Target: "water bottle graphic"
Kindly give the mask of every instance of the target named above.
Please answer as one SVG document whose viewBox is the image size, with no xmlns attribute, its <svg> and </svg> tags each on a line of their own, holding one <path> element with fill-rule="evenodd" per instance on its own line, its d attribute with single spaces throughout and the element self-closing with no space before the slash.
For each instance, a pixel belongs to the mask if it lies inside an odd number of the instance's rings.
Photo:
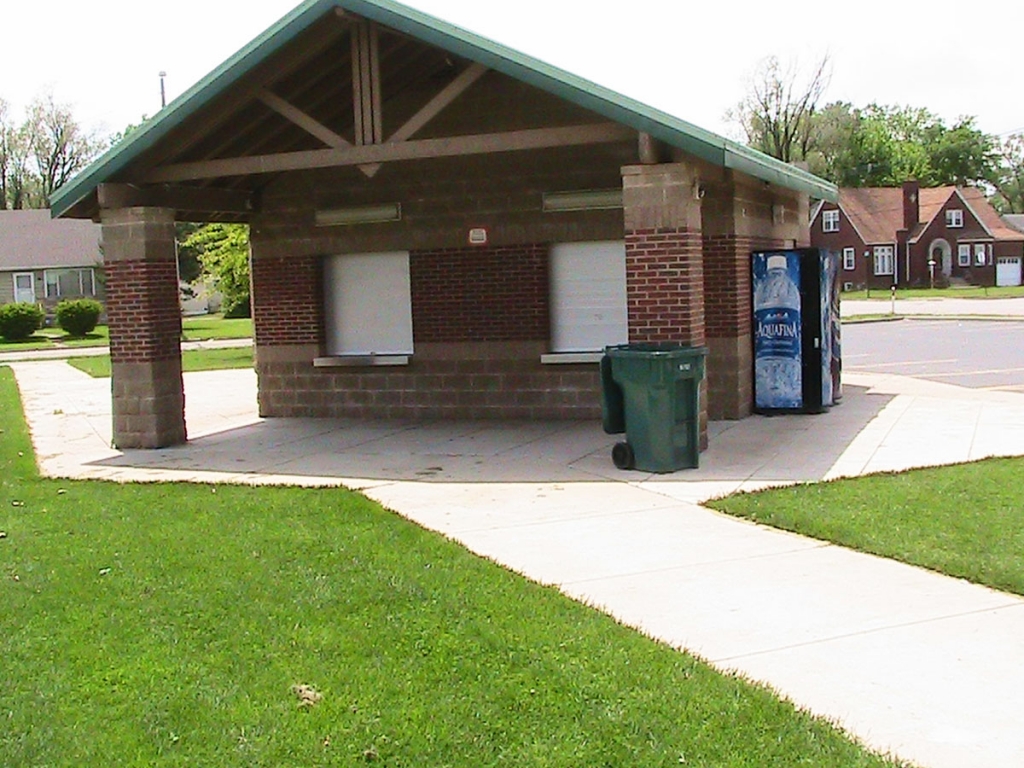
<svg viewBox="0 0 1024 768">
<path fill-rule="evenodd" d="M 797 254 L 775 253 L 767 256 L 761 269 L 755 264 L 754 316 L 755 380 L 756 403 L 759 408 L 772 409 L 794 409 L 803 407 L 801 336 L 801 299 L 798 285 L 799 259 Z"/>
</svg>

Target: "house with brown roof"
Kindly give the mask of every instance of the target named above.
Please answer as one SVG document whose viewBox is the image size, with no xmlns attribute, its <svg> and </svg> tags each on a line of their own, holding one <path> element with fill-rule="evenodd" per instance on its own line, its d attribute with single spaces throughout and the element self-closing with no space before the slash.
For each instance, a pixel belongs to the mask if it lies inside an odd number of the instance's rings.
<svg viewBox="0 0 1024 768">
<path fill-rule="evenodd" d="M 811 241 L 813 246 L 831 250 L 841 255 L 841 281 L 845 290 L 868 288 L 886 289 L 892 286 L 946 286 L 957 283 L 985 286 L 1021 284 L 1024 258 L 1024 233 L 1008 225 L 992 207 L 979 189 L 951 186 L 922 189 L 913 180 L 898 188 L 841 188 L 838 203 L 823 202 L 814 209 L 811 224 Z"/>
<path fill-rule="evenodd" d="M 61 299 L 89 297 L 103 301 L 103 283 L 100 272 L 102 257 L 100 242 L 101 227 L 88 220 L 53 220 L 49 210 L 2 210 L 0 214 L 0 305 L 15 302 L 39 303 L 50 315 Z"/>
</svg>

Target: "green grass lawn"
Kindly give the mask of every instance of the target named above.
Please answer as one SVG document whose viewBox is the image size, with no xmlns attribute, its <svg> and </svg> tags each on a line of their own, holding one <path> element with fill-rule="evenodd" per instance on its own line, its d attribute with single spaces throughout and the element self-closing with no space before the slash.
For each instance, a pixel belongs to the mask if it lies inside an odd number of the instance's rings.
<svg viewBox="0 0 1024 768">
<path fill-rule="evenodd" d="M 1024 286 L 984 287 L 971 286 L 952 288 L 938 289 L 916 288 L 909 289 L 901 288 L 897 290 L 897 299 L 954 298 L 1011 298 L 1024 297 Z M 882 301 L 891 299 L 890 291 L 886 289 L 872 289 L 869 296 L 866 290 L 843 292 L 841 298 L 851 300 L 869 299 Z"/>
<path fill-rule="evenodd" d="M 248 318 L 226 319 L 219 315 L 203 315 L 183 318 L 183 336 L 185 340 L 203 340 L 249 338 L 253 336 L 253 327 L 252 320 Z"/>
<path fill-rule="evenodd" d="M 243 347 L 220 349 L 184 350 L 182 354 L 182 367 L 184 372 L 189 372 L 253 367 L 253 347 Z M 69 358 L 66 363 L 96 378 L 111 377 L 111 362 L 109 354 L 85 357 Z"/>
<path fill-rule="evenodd" d="M 1024 458 L 992 459 L 955 466 L 914 470 L 898 474 L 883 474 L 732 496 L 708 503 L 713 508 L 748 519 L 927 568 L 1003 590 L 1024 594 L 1024 482 Z"/>
<path fill-rule="evenodd" d="M 0 660 L 0 766 L 358 766 L 652 766 L 893 766 L 854 743 L 828 723 L 797 710 L 765 689 L 715 672 L 699 661 L 623 627 L 612 619 L 495 565 L 347 490 L 43 480 L 37 476 L 11 372 L 0 366 Z M 322 697 L 310 706 L 299 706 L 304 689 Z"/>
<path fill-rule="evenodd" d="M 12 352 L 67 348 L 105 346 L 109 343 L 109 334 L 106 326 L 98 326 L 95 331 L 83 338 L 72 338 L 59 328 L 46 328 L 36 332 L 33 336 L 23 342 L 14 342 L 0 341 L 0 352 Z M 223 339 L 251 338 L 253 332 L 251 319 L 226 319 L 219 315 L 207 315 L 183 318 L 183 339 L 188 341 Z"/>
</svg>

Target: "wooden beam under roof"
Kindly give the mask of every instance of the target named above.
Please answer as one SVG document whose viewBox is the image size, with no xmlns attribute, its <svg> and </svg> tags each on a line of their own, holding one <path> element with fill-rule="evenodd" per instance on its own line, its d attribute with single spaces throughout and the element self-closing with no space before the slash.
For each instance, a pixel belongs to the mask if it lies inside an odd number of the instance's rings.
<svg viewBox="0 0 1024 768">
<path fill-rule="evenodd" d="M 216 213 L 249 214 L 255 210 L 254 194 L 246 190 L 164 185 L 147 186 L 119 183 L 105 183 L 99 185 L 97 192 L 99 207 L 103 209 L 114 209 L 132 207 L 161 207 L 184 211 Z"/>
<path fill-rule="evenodd" d="M 148 183 L 157 183 L 260 174 L 403 161 L 602 144 L 636 139 L 636 131 L 615 123 L 592 124 L 451 137 L 373 145 L 355 146 L 348 149 L 330 149 L 208 160 L 170 165 L 154 169 L 145 177 Z"/>
</svg>

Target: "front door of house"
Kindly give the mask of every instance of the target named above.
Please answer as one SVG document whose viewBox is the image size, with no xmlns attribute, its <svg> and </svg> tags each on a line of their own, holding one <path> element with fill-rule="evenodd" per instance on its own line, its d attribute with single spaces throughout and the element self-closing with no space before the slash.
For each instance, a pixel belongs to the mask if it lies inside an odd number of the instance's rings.
<svg viewBox="0 0 1024 768">
<path fill-rule="evenodd" d="M 36 303 L 36 298 L 33 273 L 16 273 L 14 276 L 14 300 L 18 303 Z"/>
</svg>

